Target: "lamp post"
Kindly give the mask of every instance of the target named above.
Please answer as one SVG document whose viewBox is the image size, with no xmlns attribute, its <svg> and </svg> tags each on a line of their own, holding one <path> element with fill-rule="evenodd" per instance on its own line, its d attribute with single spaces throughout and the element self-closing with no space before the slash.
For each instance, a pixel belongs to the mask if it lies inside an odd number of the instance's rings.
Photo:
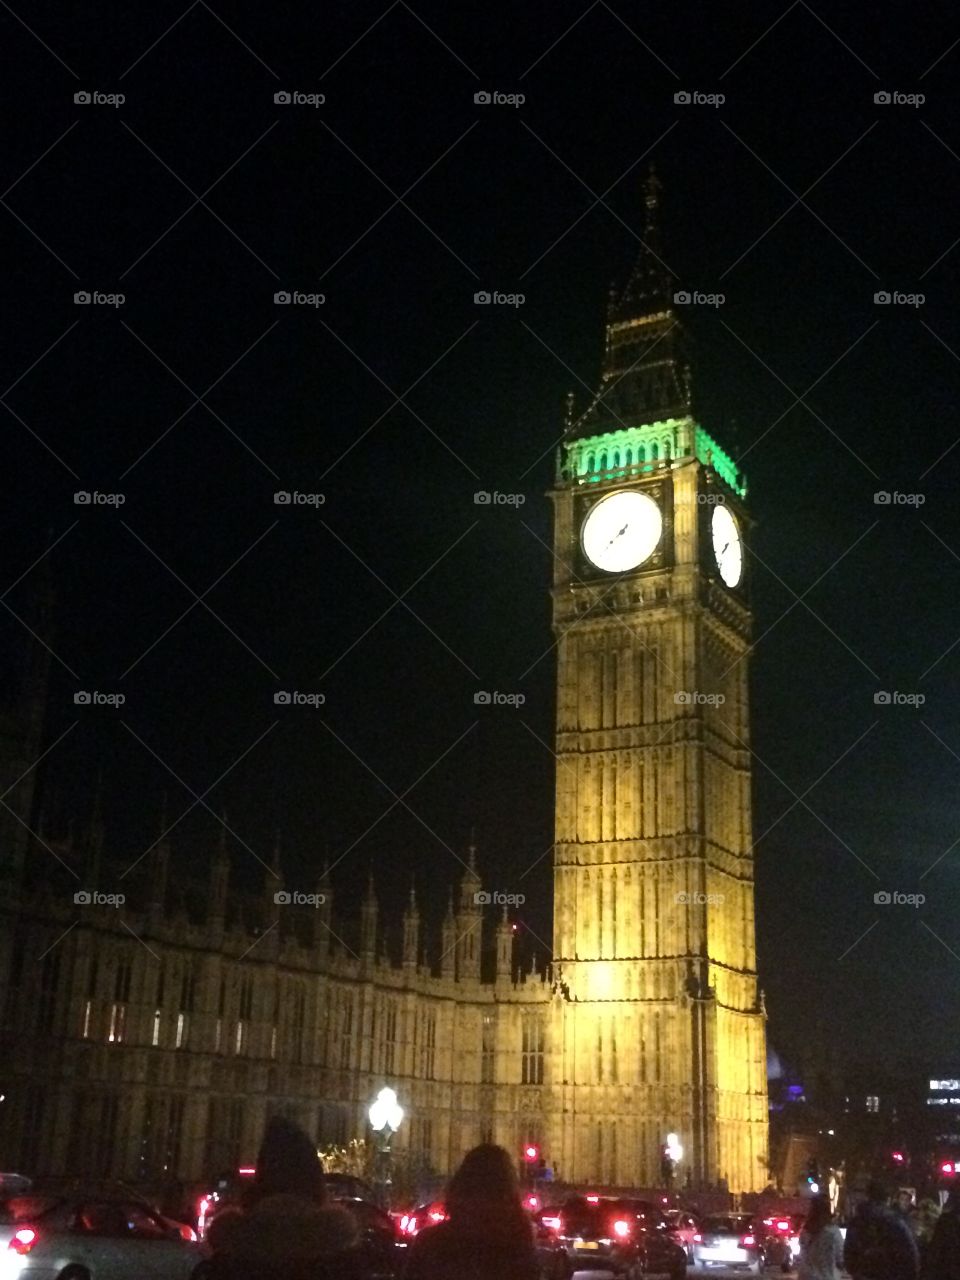
<svg viewBox="0 0 960 1280">
<path fill-rule="evenodd" d="M 391 1142 L 404 1117 L 404 1111 L 397 1098 L 395 1091 L 388 1087 L 384 1087 L 379 1092 L 376 1098 L 369 1106 L 368 1113 L 370 1124 L 377 1136 L 376 1161 L 376 1173 L 379 1196 L 384 1208 L 389 1207 L 390 1191 L 392 1180 L 391 1157 Z"/>
</svg>

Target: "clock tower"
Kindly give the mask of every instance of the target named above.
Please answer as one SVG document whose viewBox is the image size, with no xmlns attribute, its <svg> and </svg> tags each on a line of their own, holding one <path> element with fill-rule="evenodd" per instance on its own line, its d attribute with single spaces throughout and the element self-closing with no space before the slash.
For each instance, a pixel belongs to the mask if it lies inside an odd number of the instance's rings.
<svg viewBox="0 0 960 1280">
<path fill-rule="evenodd" d="M 614 1185 L 727 1184 L 734 1191 L 760 1189 L 767 1181 L 767 1111 L 764 1012 L 756 974 L 748 692 L 751 621 L 746 484 L 735 462 L 694 416 L 683 328 L 674 306 L 671 274 L 659 255 L 659 183 L 652 172 L 645 188 L 646 222 L 642 253 L 623 290 L 610 296 L 601 384 L 582 415 L 567 422 L 555 488 L 555 567 L 552 594 L 558 661 L 554 970 L 558 994 L 547 1111 L 551 1150 L 564 1179 Z"/>
</svg>

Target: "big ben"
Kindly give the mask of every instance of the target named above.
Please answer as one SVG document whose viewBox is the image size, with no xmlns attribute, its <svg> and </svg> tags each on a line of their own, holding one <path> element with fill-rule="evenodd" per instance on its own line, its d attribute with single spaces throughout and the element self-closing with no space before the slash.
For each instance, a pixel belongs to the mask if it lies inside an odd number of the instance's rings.
<svg viewBox="0 0 960 1280">
<path fill-rule="evenodd" d="M 756 973 L 748 686 L 751 623 L 746 484 L 734 460 L 695 417 L 684 331 L 659 236 L 660 185 L 652 172 L 645 188 L 646 220 L 642 252 L 624 288 L 610 296 L 601 384 L 582 414 L 567 421 L 552 497 L 555 509 L 553 611 L 558 658 L 556 758 L 554 965 L 558 991 L 551 1068 L 551 1144 L 565 1177 L 613 1185 L 658 1186 L 665 1175 L 694 1186 L 726 1184 L 733 1191 L 760 1189 L 767 1180 L 767 1113 L 764 1011 Z"/>
</svg>

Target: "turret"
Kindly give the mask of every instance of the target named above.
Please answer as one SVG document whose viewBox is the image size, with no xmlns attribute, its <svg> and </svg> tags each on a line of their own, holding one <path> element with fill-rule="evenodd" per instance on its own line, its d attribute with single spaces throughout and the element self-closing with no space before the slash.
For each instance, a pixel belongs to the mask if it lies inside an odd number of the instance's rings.
<svg viewBox="0 0 960 1280">
<path fill-rule="evenodd" d="M 468 864 L 461 881 L 460 892 L 460 906 L 456 920 L 456 971 L 459 979 L 479 979 L 482 930 L 482 912 L 483 898 L 480 878 L 477 872 L 475 860 L 476 850 L 472 842 L 468 849 Z"/>
<path fill-rule="evenodd" d="M 315 948 L 320 956 L 327 957 L 330 953 L 332 941 L 332 919 L 333 891 L 328 865 L 326 861 L 316 887 L 318 898 L 318 905 L 315 912 L 314 941 Z"/>
<path fill-rule="evenodd" d="M 498 982 L 512 982 L 513 972 L 514 928 L 508 917 L 508 909 L 504 905 L 501 919 L 496 928 L 496 978 Z"/>
<path fill-rule="evenodd" d="M 441 928 L 441 948 L 440 965 L 441 975 L 445 978 L 454 978 L 456 971 L 456 957 L 457 931 L 453 908 L 453 895 L 451 889 L 446 912 Z"/>
<path fill-rule="evenodd" d="M 415 888 L 411 885 L 408 905 L 403 916 L 403 928 L 402 961 L 404 969 L 412 971 L 417 968 L 419 951 L 420 931 L 420 914 L 416 899 Z"/>
<path fill-rule="evenodd" d="M 376 959 L 376 952 L 378 917 L 379 912 L 372 869 L 368 877 L 367 889 L 361 906 L 360 953 L 361 963 L 368 968 L 373 967 Z"/>
</svg>

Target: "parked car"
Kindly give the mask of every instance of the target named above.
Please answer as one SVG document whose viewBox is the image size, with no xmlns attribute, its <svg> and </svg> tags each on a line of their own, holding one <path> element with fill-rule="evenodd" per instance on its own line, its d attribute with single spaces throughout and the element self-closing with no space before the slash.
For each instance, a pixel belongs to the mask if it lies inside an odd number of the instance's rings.
<svg viewBox="0 0 960 1280">
<path fill-rule="evenodd" d="M 0 1253 L 4 1277 L 44 1280 L 94 1276 L 98 1280 L 202 1280 L 204 1265 L 198 1244 L 184 1239 L 180 1229 L 136 1200 L 82 1195 L 63 1196 L 28 1194 L 0 1201 Z"/>
<path fill-rule="evenodd" d="M 759 1233 L 750 1217 L 739 1215 L 713 1215 L 704 1218 L 694 1239 L 694 1264 L 704 1268 L 715 1266 L 746 1269 L 758 1274 L 762 1272 L 764 1264 L 764 1256 L 762 1244 L 762 1222 Z"/>
</svg>

